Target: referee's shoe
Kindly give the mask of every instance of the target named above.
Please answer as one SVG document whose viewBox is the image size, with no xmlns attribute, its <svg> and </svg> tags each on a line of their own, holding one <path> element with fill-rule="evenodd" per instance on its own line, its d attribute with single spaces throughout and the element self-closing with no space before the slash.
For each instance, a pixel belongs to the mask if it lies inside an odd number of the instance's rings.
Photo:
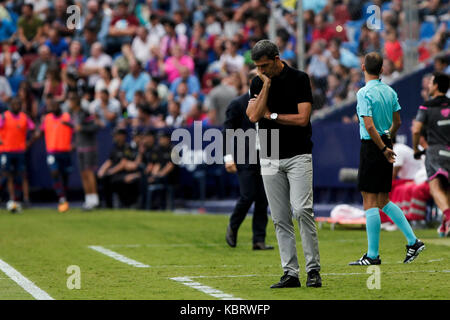
<svg viewBox="0 0 450 320">
<path fill-rule="evenodd" d="M 373 265 L 380 265 L 381 263 L 381 261 L 377 255 L 377 257 L 373 259 L 367 256 L 367 253 L 365 253 L 359 260 L 352 262 L 349 263 L 349 265 L 356 265 L 360 266 Z"/>
<path fill-rule="evenodd" d="M 419 253 L 425 249 L 425 244 L 421 241 L 418 239 L 416 239 L 416 241 L 412 246 L 406 245 L 406 251 L 407 251 L 404 263 L 409 263 L 413 261 L 419 254 Z"/>
</svg>

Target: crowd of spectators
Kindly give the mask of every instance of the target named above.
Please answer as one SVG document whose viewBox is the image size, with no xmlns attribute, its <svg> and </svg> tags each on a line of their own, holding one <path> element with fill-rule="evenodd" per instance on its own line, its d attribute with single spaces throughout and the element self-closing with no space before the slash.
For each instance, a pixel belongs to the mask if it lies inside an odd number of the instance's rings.
<svg viewBox="0 0 450 320">
<path fill-rule="evenodd" d="M 69 95 L 79 100 L 82 109 L 94 117 L 100 127 L 126 129 L 133 134 L 126 139 L 132 141 L 135 135 L 149 130 L 192 125 L 195 120 L 211 126 L 221 126 L 224 120 L 226 107 L 233 98 L 248 91 L 246 77 L 252 66 L 250 50 L 259 39 L 268 38 L 270 17 L 274 19 L 276 30 L 276 42 L 280 49 L 281 59 L 292 66 L 297 67 L 296 36 L 296 10 L 286 2 L 258 0 L 54 0 L 0 0 L 0 110 L 7 109 L 10 98 L 17 96 L 25 113 L 38 125 L 48 110 L 47 106 L 53 101 L 60 103 L 63 112 L 70 111 Z M 403 1 L 304 0 L 305 52 L 306 70 L 310 76 L 314 99 L 313 109 L 332 108 L 343 101 L 354 98 L 358 90 L 365 84 L 360 69 L 361 57 L 369 51 L 380 51 L 385 58 L 383 78 L 389 84 L 404 70 L 405 10 Z M 449 47 L 449 0 L 428 0 L 419 3 L 420 35 L 419 60 L 423 62 Z M 380 28 L 371 30 L 365 23 L 368 17 L 367 8 L 372 4 L 380 6 L 382 19 Z M 79 11 L 81 15 L 75 20 L 73 14 Z M 79 10 L 73 10 L 73 5 L 78 6 Z"/>
</svg>

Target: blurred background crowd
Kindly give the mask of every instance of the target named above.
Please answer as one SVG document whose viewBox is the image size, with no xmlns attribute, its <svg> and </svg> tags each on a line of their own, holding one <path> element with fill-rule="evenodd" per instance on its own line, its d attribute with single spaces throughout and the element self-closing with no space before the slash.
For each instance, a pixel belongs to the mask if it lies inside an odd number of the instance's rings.
<svg viewBox="0 0 450 320">
<path fill-rule="evenodd" d="M 294 1 L 238 0 L 52 0 L 0 0 L 0 111 L 7 110 L 11 98 L 17 97 L 23 110 L 38 128 L 54 101 L 60 105 L 62 112 L 71 111 L 79 107 L 91 116 L 98 128 L 108 127 L 114 130 L 127 129 L 127 141 L 132 142 L 155 130 L 192 125 L 194 121 L 202 121 L 205 125 L 222 126 L 226 109 L 232 99 L 248 91 L 247 74 L 253 67 L 249 51 L 258 40 L 270 37 L 270 23 L 274 23 L 274 40 L 279 47 L 281 59 L 297 68 L 297 15 Z M 406 29 L 404 25 L 406 12 L 405 1 L 308 0 L 303 0 L 303 13 L 305 44 L 305 71 L 309 74 L 314 97 L 313 112 L 333 108 L 355 98 L 356 93 L 365 83 L 360 69 L 361 59 L 369 51 L 379 51 L 384 57 L 383 81 L 389 84 L 399 78 L 404 70 Z M 449 73 L 448 57 L 440 54 L 450 48 L 450 17 L 448 0 L 419 1 L 418 20 L 419 45 L 417 52 L 419 63 L 433 63 L 436 71 Z M 371 14 L 367 10 L 371 4 L 381 8 L 380 29 L 370 29 L 365 22 Z M 79 8 L 79 20 L 73 17 L 73 4 Z M 68 28 L 68 22 L 74 23 L 76 28 Z M 348 116 L 344 121 L 352 122 Z"/>
</svg>

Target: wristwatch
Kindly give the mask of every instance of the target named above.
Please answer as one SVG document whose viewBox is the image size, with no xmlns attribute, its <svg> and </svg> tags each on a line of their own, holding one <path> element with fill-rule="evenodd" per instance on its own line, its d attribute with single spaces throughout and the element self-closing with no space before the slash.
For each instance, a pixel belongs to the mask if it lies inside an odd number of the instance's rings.
<svg viewBox="0 0 450 320">
<path fill-rule="evenodd" d="M 273 120 L 277 120 L 278 116 L 278 114 L 276 113 L 271 113 L 270 115 L 270 119 Z"/>
</svg>

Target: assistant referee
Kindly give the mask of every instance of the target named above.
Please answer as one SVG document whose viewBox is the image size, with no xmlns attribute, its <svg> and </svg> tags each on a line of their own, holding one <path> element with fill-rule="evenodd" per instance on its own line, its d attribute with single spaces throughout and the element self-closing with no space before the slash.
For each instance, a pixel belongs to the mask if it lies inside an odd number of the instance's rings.
<svg viewBox="0 0 450 320">
<path fill-rule="evenodd" d="M 358 187 L 362 194 L 366 220 L 366 228 L 368 240 L 368 251 L 358 260 L 349 265 L 377 265 L 382 263 L 379 257 L 380 220 L 379 209 L 386 213 L 404 234 L 408 243 L 406 247 L 407 254 L 404 263 L 412 262 L 425 247 L 424 243 L 418 240 L 400 208 L 388 199 L 392 184 L 393 166 L 396 156 L 392 149 L 392 142 L 390 137 L 395 135 L 401 123 L 400 110 L 397 94 L 392 88 L 381 81 L 380 76 L 382 69 L 383 59 L 381 55 L 375 52 L 366 54 L 362 67 L 365 77 L 366 85 L 357 92 L 357 110 L 360 126 L 361 145 L 360 154 L 360 162 L 358 176 Z"/>
</svg>

